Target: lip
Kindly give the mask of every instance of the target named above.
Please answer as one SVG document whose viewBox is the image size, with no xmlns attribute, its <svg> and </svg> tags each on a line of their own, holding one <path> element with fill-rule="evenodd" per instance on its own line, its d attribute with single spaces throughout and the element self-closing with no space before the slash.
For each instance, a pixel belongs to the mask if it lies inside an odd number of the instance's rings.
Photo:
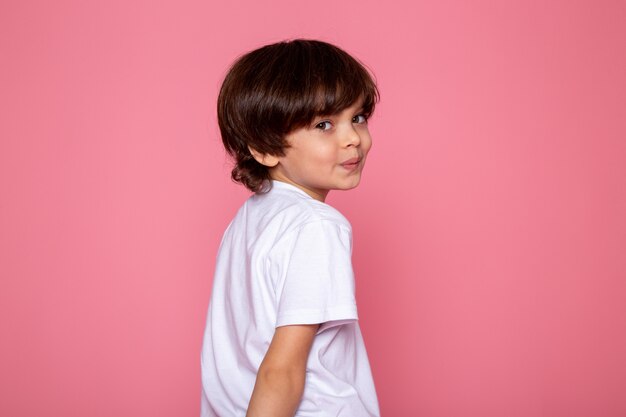
<svg viewBox="0 0 626 417">
<path fill-rule="evenodd" d="M 341 165 L 355 165 L 359 163 L 361 161 L 362 157 L 354 157 L 342 162 Z"/>
<path fill-rule="evenodd" d="M 349 171 L 353 171 L 357 169 L 359 166 L 362 159 L 362 157 L 355 157 L 344 161 L 340 164 L 343 168 Z"/>
</svg>

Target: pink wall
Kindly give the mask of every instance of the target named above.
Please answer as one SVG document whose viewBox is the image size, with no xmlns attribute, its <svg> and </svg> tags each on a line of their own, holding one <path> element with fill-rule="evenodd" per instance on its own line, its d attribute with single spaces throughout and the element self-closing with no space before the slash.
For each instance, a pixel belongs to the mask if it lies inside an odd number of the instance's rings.
<svg viewBox="0 0 626 417">
<path fill-rule="evenodd" d="M 383 415 L 438 417 L 609 417 L 626 415 L 626 47 L 626 4 L 618 1 L 436 1 L 298 1 L 167 2 L 127 1 L 4 1 L 0 6 L 0 326 L 0 416 L 195 416 L 199 409 L 199 352 L 215 254 L 223 229 L 248 193 L 228 180 L 228 164 L 220 145 L 214 114 L 217 89 L 228 64 L 241 52 L 286 37 L 313 37 L 335 42 L 370 64 L 378 78 L 383 99 L 371 125 L 375 141 L 361 188 L 344 194 L 332 192 L 329 201 L 345 213 L 354 226 L 358 301 Z"/>
</svg>

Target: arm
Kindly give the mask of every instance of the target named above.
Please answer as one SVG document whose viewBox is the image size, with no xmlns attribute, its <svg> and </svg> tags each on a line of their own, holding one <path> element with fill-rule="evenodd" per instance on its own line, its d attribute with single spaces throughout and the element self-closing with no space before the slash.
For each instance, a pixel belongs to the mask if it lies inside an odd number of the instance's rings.
<svg viewBox="0 0 626 417">
<path fill-rule="evenodd" d="M 267 352 L 258 370 L 256 381 L 250 401 L 246 417 L 293 417 L 302 397 L 304 388 L 306 365 L 310 349 L 316 333 L 320 324 L 312 325 L 293 325 L 277 327 Z"/>
</svg>

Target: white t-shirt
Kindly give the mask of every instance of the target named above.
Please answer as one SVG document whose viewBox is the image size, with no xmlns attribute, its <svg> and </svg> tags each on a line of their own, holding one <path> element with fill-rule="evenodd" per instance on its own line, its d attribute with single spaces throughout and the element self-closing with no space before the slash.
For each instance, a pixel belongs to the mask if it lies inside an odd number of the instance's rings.
<svg viewBox="0 0 626 417">
<path fill-rule="evenodd" d="M 295 415 L 299 417 L 362 417 L 379 416 L 379 408 L 369 363 L 358 321 L 354 290 L 354 277 L 351 263 L 352 239 L 350 223 L 334 208 L 313 198 L 293 185 L 274 180 L 269 193 L 252 195 L 242 206 L 224 233 L 218 254 L 201 356 L 202 384 L 201 417 L 244 416 L 255 384 L 257 372 L 272 339 L 276 326 L 323 323 L 314 339 L 308 359 L 303 397 Z"/>
</svg>

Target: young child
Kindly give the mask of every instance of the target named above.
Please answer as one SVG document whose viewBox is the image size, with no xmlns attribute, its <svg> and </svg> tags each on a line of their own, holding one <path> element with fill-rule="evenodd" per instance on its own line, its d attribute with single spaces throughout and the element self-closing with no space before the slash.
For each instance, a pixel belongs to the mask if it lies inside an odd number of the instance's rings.
<svg viewBox="0 0 626 417">
<path fill-rule="evenodd" d="M 353 272 L 351 263 L 352 243 L 351 225 L 338 211 L 324 202 L 329 190 L 348 190 L 357 186 L 372 142 L 367 123 L 378 99 L 378 90 L 368 71 L 356 60 L 342 50 L 325 42 L 309 40 L 292 40 L 264 46 L 239 58 L 227 74 L 218 97 L 218 120 L 225 150 L 236 160 L 231 177 L 255 193 L 243 205 L 225 231 L 218 254 L 201 358 L 202 382 L 201 416 L 244 416 L 356 417 L 379 416 L 379 408 L 369 363 L 358 323 Z"/>
</svg>

